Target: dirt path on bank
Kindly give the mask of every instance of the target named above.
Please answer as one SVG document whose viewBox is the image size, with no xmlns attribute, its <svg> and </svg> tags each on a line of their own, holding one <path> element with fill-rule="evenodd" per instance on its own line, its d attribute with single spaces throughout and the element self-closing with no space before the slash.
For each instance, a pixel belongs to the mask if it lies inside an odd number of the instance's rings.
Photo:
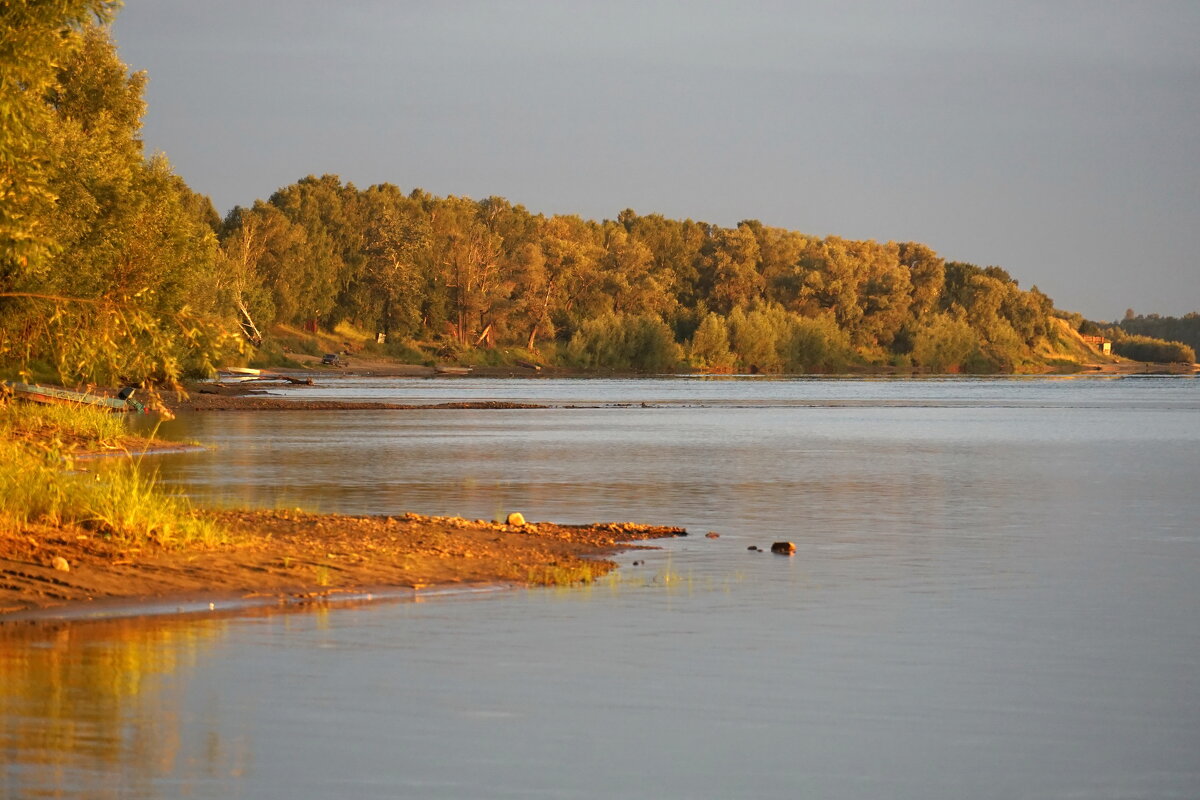
<svg viewBox="0 0 1200 800">
<path fill-rule="evenodd" d="M 79 527 L 52 528 L 36 526 L 0 536 L 0 624 L 22 618 L 21 611 L 97 605 L 116 600 L 151 602 L 241 598 L 316 598 L 386 589 L 438 587 L 466 584 L 565 584 L 599 577 L 616 566 L 604 556 L 639 546 L 628 542 L 685 535 L 684 529 L 628 523 L 607 523 L 578 526 L 541 523 L 514 526 L 450 517 L 429 517 L 413 514 L 390 517 L 312 514 L 295 511 L 207 511 L 230 532 L 230 543 L 218 546 L 178 548 L 124 546 Z M 69 571 L 54 567 L 57 559 L 64 561 Z"/>
</svg>

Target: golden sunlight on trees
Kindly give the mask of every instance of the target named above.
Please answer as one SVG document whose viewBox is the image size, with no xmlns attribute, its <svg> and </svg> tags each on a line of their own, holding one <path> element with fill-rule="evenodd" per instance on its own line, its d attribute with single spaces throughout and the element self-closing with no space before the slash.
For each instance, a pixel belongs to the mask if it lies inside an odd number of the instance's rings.
<svg viewBox="0 0 1200 800">
<path fill-rule="evenodd" d="M 191 192 L 162 156 L 146 159 L 139 138 L 145 78 L 121 64 L 106 28 L 114 3 L 66 1 L 17 5 L 4 17 L 0 109 L 0 368 L 11 374 L 57 374 L 62 381 L 174 380 L 186 372 L 203 373 L 239 340 L 259 344 L 275 322 L 331 329 L 344 321 L 387 342 L 415 339 L 458 352 L 473 348 L 522 348 L 536 358 L 592 368 L 662 370 L 685 364 L 710 371 L 825 372 L 872 366 L 938 371 L 1016 371 L 1039 368 L 1060 343 L 1050 320 L 1054 304 L 1036 288 L 1025 291 L 1001 268 L 945 261 L 925 244 L 816 237 L 747 219 L 730 228 L 625 209 L 614 220 L 535 214 L 502 198 L 441 197 L 384 183 L 360 189 L 334 175 L 308 176 L 220 219 L 208 200 Z"/>
</svg>

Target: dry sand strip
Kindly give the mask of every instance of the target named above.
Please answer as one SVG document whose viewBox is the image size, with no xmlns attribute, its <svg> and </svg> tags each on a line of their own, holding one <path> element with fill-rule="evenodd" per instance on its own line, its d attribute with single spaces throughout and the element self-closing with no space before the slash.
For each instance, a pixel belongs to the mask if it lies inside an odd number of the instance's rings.
<svg viewBox="0 0 1200 800">
<path fill-rule="evenodd" d="M 492 584 L 535 585 L 571 583 L 596 578 L 617 566 L 603 556 L 642 546 L 630 542 L 687 535 L 682 528 L 623 523 L 568 525 L 545 523 L 510 525 L 454 517 L 400 516 L 352 516 L 291 511 L 222 511 L 210 512 L 231 534 L 231 543 L 210 547 L 125 546 L 79 527 L 52 528 L 32 526 L 23 531 L 0 534 L 0 624 L 21 619 L 30 610 L 80 607 L 118 600 L 151 603 L 239 598 L 315 598 L 376 590 Z"/>
</svg>

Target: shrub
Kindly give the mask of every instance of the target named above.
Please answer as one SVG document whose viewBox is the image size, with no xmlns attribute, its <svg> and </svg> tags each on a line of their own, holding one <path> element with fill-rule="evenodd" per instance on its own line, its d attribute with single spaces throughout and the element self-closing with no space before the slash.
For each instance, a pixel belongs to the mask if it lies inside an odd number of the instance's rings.
<svg viewBox="0 0 1200 800">
<path fill-rule="evenodd" d="M 797 372 L 843 372 L 853 357 L 853 348 L 847 333 L 838 326 L 831 316 L 813 318 L 788 315 L 785 335 L 780 339 L 778 347 L 782 362 L 787 370 Z"/>
<path fill-rule="evenodd" d="M 568 359 L 573 365 L 588 368 L 628 369 L 653 372 L 669 370 L 677 365 L 681 359 L 681 351 L 669 328 L 659 317 L 649 314 L 642 315 L 609 314 L 584 322 L 573 335 L 567 348 Z"/>
<path fill-rule="evenodd" d="M 1130 335 L 1114 341 L 1113 350 L 1117 355 L 1137 361 L 1165 363 L 1195 363 L 1196 357 L 1194 349 L 1180 342 L 1174 342 L 1137 335 Z"/>
<path fill-rule="evenodd" d="M 939 313 L 930 316 L 927 321 L 918 328 L 914 341 L 912 355 L 914 365 L 935 372 L 978 371 L 989 371 L 983 368 L 986 362 L 979 350 L 977 336 L 969 324 L 961 318 Z"/>
<path fill-rule="evenodd" d="M 729 322 L 733 347 L 739 362 L 745 370 L 752 372 L 778 372 L 782 367 L 778 345 L 780 337 L 785 331 L 778 315 L 759 309 L 752 310 L 748 313 L 737 307 L 730 315 Z"/>
<path fill-rule="evenodd" d="M 694 333 L 689 349 L 689 360 L 693 367 L 711 372 L 726 372 L 732 369 L 735 359 L 730 347 L 727 323 L 723 317 L 714 313 L 708 313 Z"/>
</svg>

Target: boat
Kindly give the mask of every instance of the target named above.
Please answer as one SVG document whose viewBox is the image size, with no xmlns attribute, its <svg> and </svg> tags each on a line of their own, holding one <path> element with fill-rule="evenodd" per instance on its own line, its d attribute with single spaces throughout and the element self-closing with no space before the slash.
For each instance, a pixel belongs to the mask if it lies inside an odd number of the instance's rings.
<svg viewBox="0 0 1200 800">
<path fill-rule="evenodd" d="M 441 375 L 456 376 L 469 375 L 473 368 L 469 366 L 459 366 L 441 365 L 435 367 L 435 373 Z"/>
<path fill-rule="evenodd" d="M 114 396 L 75 391 L 54 387 L 8 381 L 2 381 L 5 392 L 11 392 L 17 399 L 48 404 L 89 405 L 115 411 L 146 413 L 146 406 L 133 398 L 135 387 L 124 387 Z"/>
</svg>

